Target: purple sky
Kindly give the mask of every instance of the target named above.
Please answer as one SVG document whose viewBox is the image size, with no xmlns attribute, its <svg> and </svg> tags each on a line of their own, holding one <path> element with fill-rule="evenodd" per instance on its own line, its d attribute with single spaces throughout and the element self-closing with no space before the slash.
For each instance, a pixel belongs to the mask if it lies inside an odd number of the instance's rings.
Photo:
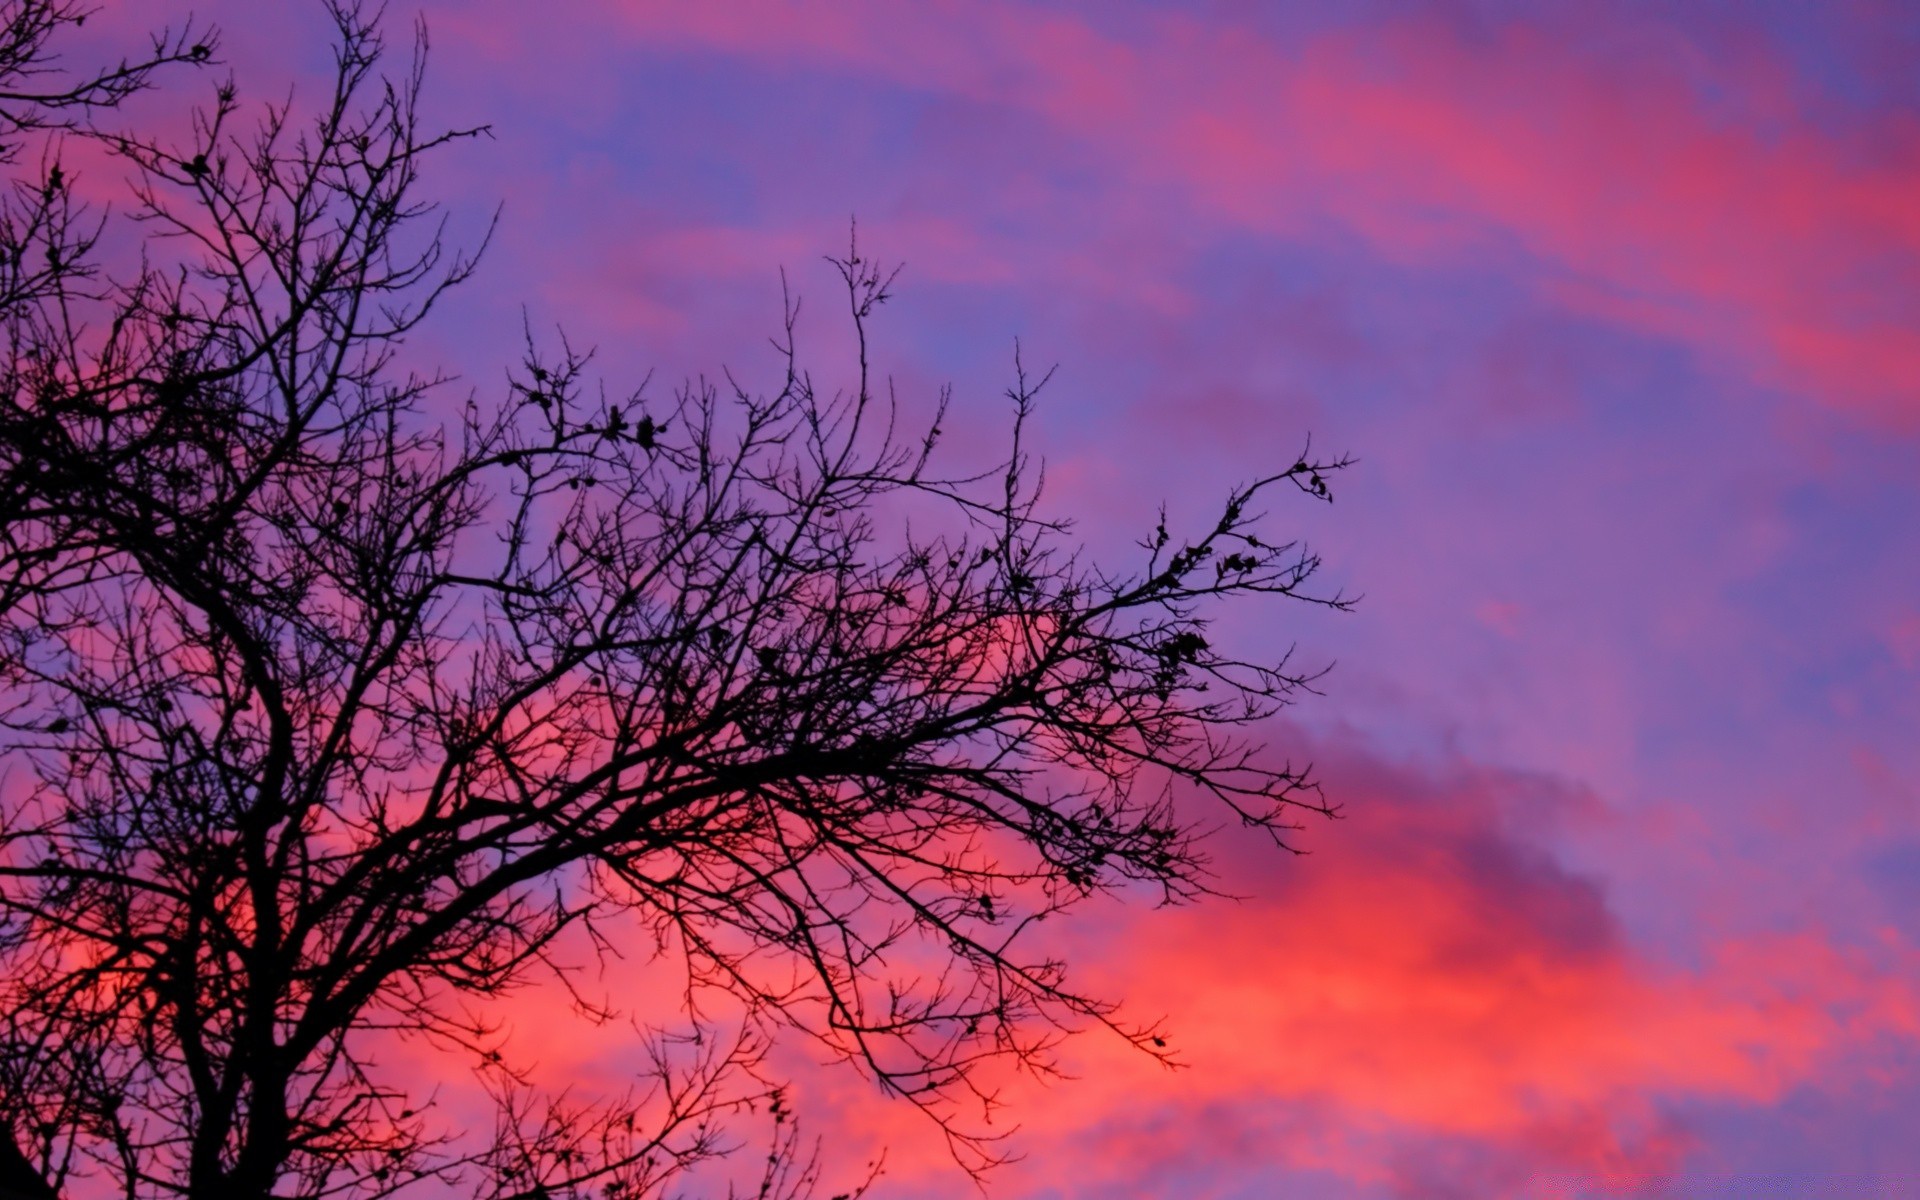
<svg viewBox="0 0 1920 1200">
<path fill-rule="evenodd" d="M 1173 1074 L 1091 1034 L 1067 1054 L 1081 1081 L 1009 1089 L 1026 1161 L 1000 1174 L 996 1197 L 1901 1196 L 1920 1190 L 1920 736 L 1920 10 L 1898 3 L 988 3 L 442 0 L 429 6 L 432 111 L 451 123 L 491 123 L 495 139 L 450 152 L 429 182 L 469 232 L 505 204 L 486 267 L 415 348 L 497 394 L 523 320 L 598 347 L 610 387 L 713 371 L 770 372 L 782 266 L 809 301 L 801 332 L 823 377 L 846 361 L 830 268 L 857 215 L 863 251 L 907 265 L 877 328 L 881 363 L 916 404 L 953 384 L 960 459 L 995 452 L 1016 335 L 1029 360 L 1061 364 L 1039 422 L 1053 508 L 1108 554 L 1151 529 L 1157 504 L 1197 514 L 1233 483 L 1291 462 L 1303 439 L 1360 457 L 1332 506 L 1276 510 L 1365 601 L 1354 615 L 1257 608 L 1227 621 L 1235 646 L 1339 661 L 1319 698 L 1275 730 L 1277 749 L 1313 761 L 1349 819 L 1309 831 L 1310 857 L 1282 861 L 1223 835 L 1215 849 L 1236 904 L 1094 912 L 1071 936 L 1086 979 L 1167 1020 L 1189 1069 Z M 835 1163 L 892 1144 L 885 1196 L 970 1195 L 919 1118 L 836 1073 L 804 1084 Z M 193 10 L 218 22 L 244 94 L 267 100 L 326 64 L 317 7 L 222 0 Z M 599 1053 L 527 1021 L 552 1071 Z M 156 19 L 130 4 L 88 31 L 106 41 Z"/>
</svg>

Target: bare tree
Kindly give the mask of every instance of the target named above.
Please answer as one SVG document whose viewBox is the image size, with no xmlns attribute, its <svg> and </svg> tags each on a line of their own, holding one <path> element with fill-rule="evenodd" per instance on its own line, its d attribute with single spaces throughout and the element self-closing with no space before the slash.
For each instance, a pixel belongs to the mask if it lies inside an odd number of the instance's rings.
<svg viewBox="0 0 1920 1200">
<path fill-rule="evenodd" d="M 735 1117 L 765 1108 L 776 1138 L 758 1195 L 803 1194 L 819 1171 L 763 1058 L 769 1039 L 797 1032 L 934 1117 L 971 1170 L 1002 1156 L 977 1120 L 994 1102 L 979 1069 L 995 1059 L 1045 1073 L 1062 1034 L 1093 1023 L 1170 1062 L 1162 1030 L 1128 1023 L 1034 946 L 1033 927 L 1099 891 L 1148 889 L 1168 903 L 1208 892 L 1200 803 L 1285 845 L 1298 813 L 1330 811 L 1313 782 L 1242 734 L 1313 684 L 1287 661 L 1242 661 L 1207 639 L 1219 604 L 1260 595 L 1344 608 L 1312 585 L 1319 561 L 1303 544 L 1258 533 L 1270 495 L 1324 500 L 1343 460 L 1304 456 L 1228 493 L 1217 520 L 1182 536 L 1161 520 L 1126 567 L 1093 564 L 1045 509 L 1025 430 L 1044 379 L 1015 366 L 1007 456 L 990 470 L 952 474 L 936 466 L 946 407 L 911 431 L 869 365 L 867 334 L 895 276 L 849 248 L 837 266 L 859 355 L 843 389 L 819 389 L 801 362 L 794 299 L 777 342 L 787 368 L 769 389 L 700 382 L 610 399 L 590 382 L 588 355 L 533 339 L 500 398 L 439 421 L 426 398 L 447 381 L 401 369 L 401 341 L 475 262 L 446 248 L 438 211 L 418 197 L 422 160 L 479 130 L 423 131 L 416 117 L 426 35 L 397 80 L 382 78 L 376 14 L 339 0 L 334 90 L 309 113 L 273 106 L 249 129 L 230 79 L 184 143 L 99 133 L 136 175 L 129 209 L 148 250 L 138 263 L 98 264 L 84 217 L 52 180 L 18 181 L 7 226 L 5 403 L 0 424 L 0 727 L 8 744 L 0 808 L 0 1109 L 25 1195 L 92 1187 L 135 1197 L 379 1196 L 449 1186 L 487 1197 L 648 1196 L 733 1148 Z M 638 935 L 673 968 L 683 1025 L 656 1032 L 633 1093 L 585 1098 L 541 1093 L 499 1037 L 499 1001 L 525 986 L 576 988 L 575 946 L 611 951 Z M 450 1130 L 422 1090 L 379 1065 L 378 1047 L 395 1032 L 423 1039 L 479 1073 L 499 1112 L 491 1138 Z M 79 14 L 57 5 L 13 5 L 18 78 L 47 53 L 21 13 Z M 209 61 L 210 41 L 159 40 L 150 63 Z M 47 131 L 13 92 L 15 131 Z"/>
</svg>

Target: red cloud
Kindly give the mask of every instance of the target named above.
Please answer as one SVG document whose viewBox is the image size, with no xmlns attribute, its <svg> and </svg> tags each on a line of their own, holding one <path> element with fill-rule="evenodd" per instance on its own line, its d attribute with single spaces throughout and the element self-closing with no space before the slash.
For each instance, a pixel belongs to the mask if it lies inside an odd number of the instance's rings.
<svg viewBox="0 0 1920 1200">
<path fill-rule="evenodd" d="M 1541 845 L 1550 828 L 1614 820 L 1594 796 L 1543 777 L 1460 764 L 1431 769 L 1389 762 L 1352 743 L 1314 746 L 1299 731 L 1280 731 L 1291 745 L 1312 749 L 1349 819 L 1308 833 L 1314 853 L 1294 859 L 1225 829 L 1215 837 L 1221 887 L 1245 898 L 1161 911 L 1114 904 L 1056 931 L 1092 991 L 1126 998 L 1134 1016 L 1166 1015 L 1171 1045 L 1188 1069 L 1172 1073 L 1097 1031 L 1069 1045 L 1070 1083 L 1006 1079 L 1007 1116 L 1025 1127 L 1011 1147 L 1032 1154 L 999 1181 L 1008 1194 L 1200 1196 L 1213 1172 L 1243 1182 L 1261 1172 L 1315 1172 L 1360 1187 L 1420 1196 L 1535 1195 L 1534 1179 L 1580 1180 L 1579 1194 L 1632 1194 L 1683 1167 L 1693 1142 L 1676 1109 L 1693 1102 L 1769 1107 L 1794 1088 L 1871 1086 L 1875 1047 L 1920 1036 L 1920 955 L 1894 940 L 1870 950 L 1837 945 L 1816 928 L 1740 940 L 1707 937 L 1694 962 L 1664 961 L 1638 946 L 1609 909 L 1602 885 L 1562 867 Z M 891 1187 L 923 1196 L 971 1195 L 924 1118 L 839 1068 L 819 1069 L 799 1043 L 781 1052 L 808 1127 L 829 1135 L 831 1164 L 848 1170 L 887 1145 Z M 621 1090 L 641 1064 L 627 1019 L 599 1027 L 576 1016 L 562 989 L 524 991 L 501 1012 L 510 1058 L 582 1099 Z M 634 955 L 575 982 L 641 1024 L 674 1022 L 680 997 L 674 968 L 636 946 Z M 424 1046 L 394 1045 L 390 1059 L 439 1080 L 442 1116 L 456 1125 L 485 1115 L 456 1065 Z"/>
<path fill-rule="evenodd" d="M 1165 911 L 1115 910 L 1076 932 L 1073 956 L 1102 993 L 1126 996 L 1136 1015 L 1167 1014 L 1173 1047 L 1190 1068 L 1170 1075 L 1115 1041 L 1091 1034 L 1074 1046 L 1072 1068 L 1081 1081 L 1043 1087 L 1013 1080 L 1006 1098 L 1032 1156 L 1006 1182 L 1012 1193 L 1200 1195 L 1210 1171 L 1307 1170 L 1417 1196 L 1528 1194 L 1520 1185 L 1533 1178 L 1579 1179 L 1587 1192 L 1630 1194 L 1682 1166 L 1692 1140 L 1673 1108 L 1689 1100 L 1767 1106 L 1798 1085 L 1857 1082 L 1861 1056 L 1881 1039 L 1920 1035 L 1920 1001 L 1911 949 L 1848 950 L 1813 930 L 1756 939 L 1711 941 L 1692 965 L 1659 962 L 1636 947 L 1609 911 L 1600 885 L 1561 868 L 1525 831 L 1558 819 L 1603 820 L 1596 800 L 1546 779 L 1462 766 L 1434 772 L 1383 762 L 1350 745 L 1322 756 L 1323 771 L 1351 819 L 1311 834 L 1316 853 L 1296 860 L 1221 835 L 1223 884 L 1246 900 Z M 844 1085 L 824 1082 L 847 1138 L 895 1142 L 892 1176 L 917 1194 L 945 1187 L 941 1154 L 906 1117 Z"/>
</svg>

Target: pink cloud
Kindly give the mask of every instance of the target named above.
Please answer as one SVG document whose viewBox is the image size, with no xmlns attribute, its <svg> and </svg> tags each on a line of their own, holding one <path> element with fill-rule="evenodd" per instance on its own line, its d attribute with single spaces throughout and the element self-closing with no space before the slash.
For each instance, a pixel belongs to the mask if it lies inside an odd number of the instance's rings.
<svg viewBox="0 0 1920 1200">
<path fill-rule="evenodd" d="M 1559 1174 L 1622 1195 L 1681 1168 L 1693 1139 L 1672 1109 L 1689 1100 L 1767 1107 L 1796 1087 L 1856 1084 L 1875 1045 L 1920 1037 L 1919 954 L 1897 940 L 1868 951 L 1836 944 L 1818 929 L 1713 939 L 1701 961 L 1684 966 L 1652 960 L 1625 938 L 1596 883 L 1563 870 L 1518 831 L 1552 809 L 1574 823 L 1595 820 L 1597 800 L 1546 780 L 1465 765 L 1434 772 L 1377 761 L 1356 746 L 1334 747 L 1321 758 L 1352 819 L 1316 837 L 1313 856 L 1292 860 L 1222 838 L 1224 883 L 1247 900 L 1159 912 L 1114 911 L 1097 923 L 1104 937 L 1076 952 L 1087 977 L 1140 1015 L 1167 1014 L 1173 1047 L 1189 1068 L 1171 1075 L 1114 1041 L 1092 1034 L 1074 1045 L 1070 1068 L 1084 1081 L 1044 1086 L 1008 1080 L 1009 1112 L 1024 1125 L 1021 1145 L 1053 1147 L 1046 1157 L 1011 1169 L 1014 1191 L 1103 1186 L 1240 1166 L 1313 1170 L 1429 1196 L 1478 1178 L 1489 1193 L 1513 1194 L 1534 1173 Z M 837 1125 L 857 1138 L 895 1143 L 894 1177 L 912 1189 L 942 1187 L 942 1154 L 909 1117 L 836 1087 Z"/>
<path fill-rule="evenodd" d="M 1920 669 L 1920 615 L 1905 615 L 1895 621 L 1886 636 L 1886 641 L 1896 661 L 1904 668 L 1909 670 Z"/>
<path fill-rule="evenodd" d="M 617 18 L 650 47 L 691 45 L 775 62 L 801 62 L 1032 112 L 1104 153 L 1112 168 L 1140 183 L 1178 185 L 1201 213 L 1257 233 L 1299 239 L 1330 223 L 1361 235 L 1382 255 L 1422 263 L 1464 264 L 1492 252 L 1526 255 L 1541 295 L 1591 316 L 1683 342 L 1734 373 L 1799 390 L 1857 415 L 1907 426 L 1920 419 L 1920 336 L 1905 317 L 1920 288 L 1920 132 L 1898 123 L 1863 131 L 1857 145 L 1838 145 L 1797 108 L 1778 67 L 1757 52 L 1725 69 L 1687 52 L 1680 37 L 1648 38 L 1656 53 L 1602 60 L 1569 37 L 1518 24 L 1472 40 L 1441 21 L 1413 20 L 1290 46 L 1171 17 L 1133 44 L 1067 17 L 1011 5 L 903 9 L 879 4 L 815 7 L 769 2 L 728 6 L 622 5 Z M 1733 92 L 1737 103 L 1706 99 L 1702 78 Z"/>
<path fill-rule="evenodd" d="M 1508 601 L 1489 600 L 1480 604 L 1475 610 L 1475 617 L 1484 625 L 1505 637 L 1511 638 L 1518 635 L 1525 612 L 1524 606 Z"/>
</svg>

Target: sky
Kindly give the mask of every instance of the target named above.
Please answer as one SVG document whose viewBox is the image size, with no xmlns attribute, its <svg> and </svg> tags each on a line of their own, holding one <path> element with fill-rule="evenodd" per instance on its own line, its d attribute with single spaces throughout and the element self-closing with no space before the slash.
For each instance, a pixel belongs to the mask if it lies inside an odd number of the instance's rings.
<svg viewBox="0 0 1920 1200">
<path fill-rule="evenodd" d="M 1008 1084 L 1017 1162 L 993 1177 L 993 1197 L 1908 1196 L 1920 1182 L 1920 736 L 1920 9 L 1898 3 L 1052 2 L 392 0 L 395 34 L 419 11 L 432 35 L 428 111 L 493 135 L 446 155 L 427 181 L 469 239 L 501 208 L 483 270 L 410 348 L 497 392 L 524 324 L 594 346 L 611 387 L 719 371 L 769 377 L 783 270 L 804 298 L 802 347 L 828 376 L 847 354 L 829 266 L 857 218 L 862 253 L 906 264 L 875 330 L 879 365 L 911 401 L 953 386 L 959 456 L 991 454 L 1005 428 L 1015 338 L 1028 361 L 1059 364 L 1037 422 L 1050 504 L 1098 554 L 1123 556 L 1165 504 L 1197 519 L 1229 486 L 1291 463 L 1303 444 L 1356 456 L 1331 505 L 1276 505 L 1272 525 L 1311 539 L 1334 581 L 1365 597 L 1353 614 L 1264 606 L 1222 618 L 1227 645 L 1334 665 L 1322 689 L 1270 728 L 1275 753 L 1312 762 L 1344 818 L 1308 829 L 1296 858 L 1221 833 L 1211 845 L 1227 900 L 1188 908 L 1096 907 L 1062 935 L 1083 981 L 1168 1024 L 1180 1071 L 1094 1033 L 1068 1046 L 1071 1081 Z M 803 1114 L 826 1133 L 830 1177 L 889 1147 L 880 1196 L 974 1196 L 919 1116 L 793 1051 Z M 193 9 L 218 23 L 243 96 L 318 88 L 328 59 L 316 6 L 217 0 Z M 584 1043 L 546 1046 L 548 1067 L 592 1080 L 607 1061 Z M 146 4 L 114 8 L 100 39 L 154 20 Z"/>
</svg>

